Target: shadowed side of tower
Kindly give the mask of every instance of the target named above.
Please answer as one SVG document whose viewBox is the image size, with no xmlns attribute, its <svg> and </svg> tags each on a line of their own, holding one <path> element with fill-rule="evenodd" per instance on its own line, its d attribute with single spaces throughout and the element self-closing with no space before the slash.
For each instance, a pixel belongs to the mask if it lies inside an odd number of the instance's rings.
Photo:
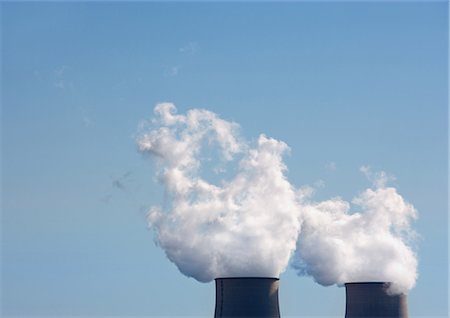
<svg viewBox="0 0 450 318">
<path fill-rule="evenodd" d="M 214 317 L 243 317 L 276 318 L 280 317 L 278 297 L 279 279 L 275 278 L 266 278 L 241 277 L 237 278 L 219 278 L 215 279 L 216 285 L 216 298 L 215 313 Z"/>
<path fill-rule="evenodd" d="M 389 283 L 379 282 L 359 282 L 357 283 L 346 283 L 346 311 L 345 318 L 363 318 L 370 317 L 374 318 L 379 317 L 402 318 L 408 318 L 407 299 L 406 294 L 392 295 L 387 294 L 387 288 L 389 287 Z"/>
</svg>

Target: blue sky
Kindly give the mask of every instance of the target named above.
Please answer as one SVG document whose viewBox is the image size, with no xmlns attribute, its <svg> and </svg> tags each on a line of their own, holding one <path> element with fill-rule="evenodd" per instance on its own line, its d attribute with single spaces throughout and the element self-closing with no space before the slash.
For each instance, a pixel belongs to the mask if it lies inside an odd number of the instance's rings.
<svg viewBox="0 0 450 318">
<path fill-rule="evenodd" d="M 409 297 L 410 316 L 448 316 L 447 126 L 448 122 L 448 3 L 431 2 L 166 3 L 132 2 L 84 3 L 2 3 L 2 312 L 5 317 L 14 315 L 65 316 L 73 315 L 212 316 L 214 305 L 214 284 L 202 284 L 183 276 L 153 242 L 153 235 L 147 228 L 145 217 L 147 207 L 163 202 L 163 189 L 153 181 L 154 166 L 136 151 L 135 138 L 139 122 L 152 116 L 153 105 L 162 101 L 174 102 L 183 114 L 189 108 L 206 108 L 240 124 L 242 134 L 251 141 L 261 133 L 284 141 L 293 149 L 286 159 L 289 181 L 298 186 L 324 181 L 316 196 L 320 199 L 340 195 L 349 200 L 370 185 L 358 168 L 367 164 L 395 175 L 399 192 L 419 210 L 420 216 L 414 226 L 418 232 L 419 278 Z M 298 277 L 291 268 L 281 275 L 280 303 L 283 316 L 344 316 L 344 288 L 319 286 L 308 277 Z"/>
</svg>

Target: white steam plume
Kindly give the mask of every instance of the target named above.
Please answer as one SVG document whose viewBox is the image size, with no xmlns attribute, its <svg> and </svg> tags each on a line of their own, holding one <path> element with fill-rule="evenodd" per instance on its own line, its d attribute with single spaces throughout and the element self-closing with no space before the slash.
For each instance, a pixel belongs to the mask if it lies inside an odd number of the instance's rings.
<svg viewBox="0 0 450 318">
<path fill-rule="evenodd" d="M 284 270 L 295 247 L 300 225 L 297 190 L 293 188 L 284 175 L 286 169 L 281 156 L 290 149 L 284 142 L 260 135 L 254 148 L 239 139 L 237 133 L 238 125 L 221 119 L 215 114 L 207 110 L 195 109 L 188 111 L 186 115 L 177 115 L 175 106 L 170 103 L 157 104 L 154 110 L 157 116 L 150 128 L 139 135 L 137 142 L 140 151 L 151 155 L 159 164 L 159 177 L 171 198 L 171 204 L 166 208 L 152 207 L 149 213 L 149 223 L 156 233 L 156 239 L 168 257 L 182 273 L 203 282 L 219 277 L 277 277 Z M 223 160 L 233 162 L 240 158 L 236 175 L 218 184 L 212 184 L 200 176 L 201 169 L 207 161 L 202 155 L 205 149 L 217 150 Z"/>
<path fill-rule="evenodd" d="M 405 201 L 395 188 L 386 186 L 389 176 L 383 172 L 376 174 L 372 173 L 369 167 L 362 167 L 361 170 L 373 183 L 375 187 L 367 189 L 351 201 L 353 205 L 358 207 L 362 212 L 350 213 L 350 203 L 338 198 L 304 205 L 304 221 L 301 233 L 298 238 L 297 249 L 293 264 L 300 275 L 311 275 L 317 283 L 325 286 L 334 284 L 341 285 L 347 282 L 356 282 L 377 281 L 392 282 L 388 290 L 392 294 L 405 293 L 414 286 L 417 276 L 417 259 L 409 243 L 415 234 L 410 226 L 410 221 L 418 216 L 414 207 Z"/>
</svg>

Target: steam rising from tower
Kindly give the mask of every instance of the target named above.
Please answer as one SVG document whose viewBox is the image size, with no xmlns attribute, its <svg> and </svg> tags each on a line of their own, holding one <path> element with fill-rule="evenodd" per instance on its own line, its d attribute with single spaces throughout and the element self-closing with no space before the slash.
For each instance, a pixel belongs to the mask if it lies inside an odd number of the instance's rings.
<svg viewBox="0 0 450 318">
<path fill-rule="evenodd" d="M 277 277 L 284 270 L 295 247 L 301 222 L 297 190 L 293 188 L 284 175 L 285 167 L 282 157 L 290 148 L 283 142 L 260 135 L 255 145 L 247 143 L 238 136 L 238 125 L 224 120 L 208 110 L 195 109 L 188 111 L 186 115 L 177 115 L 175 105 L 163 102 L 155 107 L 156 118 L 142 131 L 137 140 L 139 150 L 158 160 L 159 179 L 164 186 L 170 199 L 165 208 L 154 206 L 149 213 L 150 226 L 157 232 L 156 240 L 165 251 L 167 256 L 181 272 L 202 282 L 206 282 L 218 277 Z M 205 168 L 224 175 L 218 183 L 209 182 L 201 175 L 208 174 Z M 211 166 L 211 162 L 219 162 L 219 166 Z"/>
<path fill-rule="evenodd" d="M 338 197 L 320 202 L 313 202 L 305 191 L 293 188 L 285 176 L 286 167 L 282 157 L 290 149 L 285 143 L 261 134 L 254 143 L 247 142 L 238 135 L 238 124 L 221 119 L 212 112 L 201 109 L 193 109 L 184 114 L 177 114 L 175 106 L 170 103 L 161 103 L 154 108 L 155 118 L 143 126 L 137 141 L 139 151 L 156 160 L 159 180 L 165 188 L 167 203 L 150 208 L 148 219 L 156 234 L 156 241 L 182 273 L 204 283 L 218 277 L 278 277 L 286 267 L 293 251 L 297 248 L 293 264 L 300 274 L 309 275 L 322 285 L 342 285 L 347 282 L 376 281 L 392 282 L 387 290 L 391 295 L 405 293 L 414 286 L 417 276 L 417 260 L 411 245 L 414 232 L 409 225 L 417 216 L 415 208 L 398 193 L 396 188 L 386 185 L 389 178 L 385 173 L 372 173 L 369 167 L 361 167 L 362 171 L 374 184 L 349 202 Z"/>
<path fill-rule="evenodd" d="M 318 203 L 312 202 L 304 206 L 304 223 L 298 241 L 297 254 L 293 265 L 301 275 L 310 275 L 319 283 L 325 286 L 335 284 L 342 285 L 347 282 L 374 281 L 387 281 L 393 283 L 389 285 L 388 292 L 392 294 L 405 293 L 414 286 L 417 276 L 417 258 L 410 245 L 411 240 L 414 236 L 414 232 L 410 226 L 411 220 L 417 217 L 417 213 L 414 207 L 405 201 L 395 188 L 386 186 L 387 176 L 384 172 L 378 174 L 373 174 L 368 167 L 362 167 L 362 171 L 374 182 L 374 187 L 366 190 L 352 200 L 353 205 L 360 208 L 360 212 L 350 212 L 351 203 L 338 198 L 332 199 Z"/>
</svg>

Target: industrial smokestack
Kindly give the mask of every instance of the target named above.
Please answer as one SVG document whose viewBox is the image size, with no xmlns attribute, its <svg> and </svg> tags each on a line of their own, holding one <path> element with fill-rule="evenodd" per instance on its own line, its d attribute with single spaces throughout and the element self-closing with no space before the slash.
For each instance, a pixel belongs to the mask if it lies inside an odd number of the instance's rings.
<svg viewBox="0 0 450 318">
<path fill-rule="evenodd" d="M 399 318 L 408 318 L 407 302 L 407 298 L 405 294 L 396 294 L 392 295 L 388 293 L 389 283 L 379 282 L 359 282 L 357 283 L 346 283 L 346 312 L 345 317 L 348 318 L 384 317 Z"/>
<path fill-rule="evenodd" d="M 279 278 L 239 277 L 237 278 L 216 278 L 216 293 L 215 318 L 220 317 L 239 317 L 278 318 L 280 317 L 278 297 Z"/>
</svg>

